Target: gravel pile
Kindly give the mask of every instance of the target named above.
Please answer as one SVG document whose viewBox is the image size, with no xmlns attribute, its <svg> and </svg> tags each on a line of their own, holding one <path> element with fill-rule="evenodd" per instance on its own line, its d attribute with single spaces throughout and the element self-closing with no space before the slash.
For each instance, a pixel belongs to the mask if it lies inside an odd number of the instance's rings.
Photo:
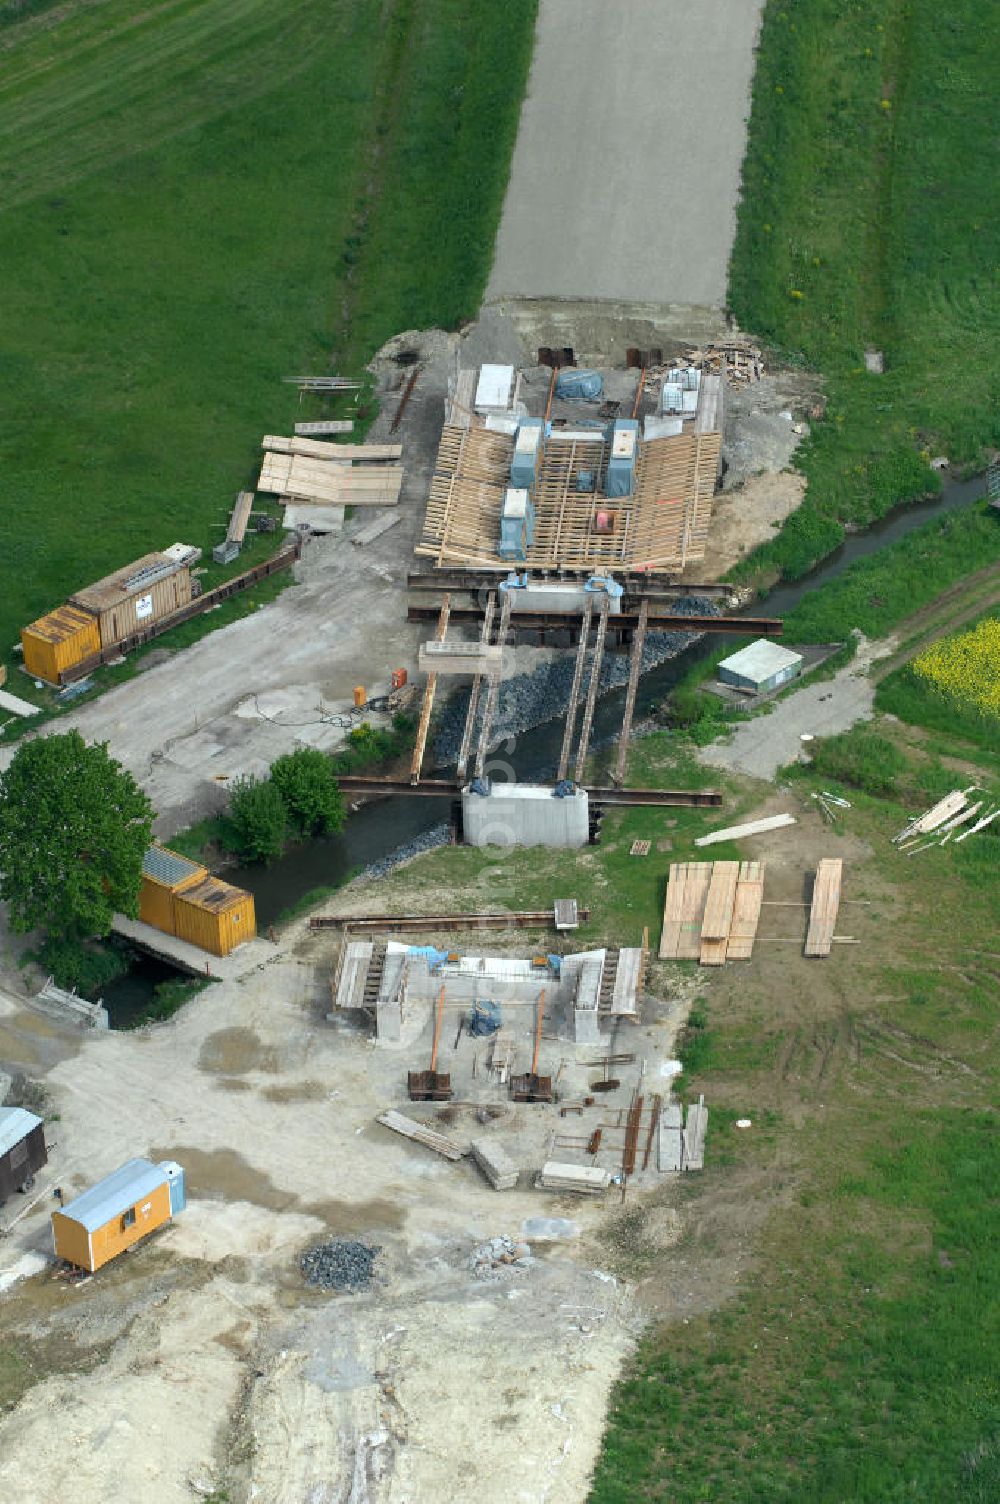
<svg viewBox="0 0 1000 1504">
<path fill-rule="evenodd" d="M 469 1265 L 478 1279 L 496 1279 L 511 1269 L 526 1270 L 532 1262 L 529 1244 L 504 1235 L 492 1238 L 475 1248 L 470 1256 Z"/>
<path fill-rule="evenodd" d="M 386 875 L 402 863 L 420 854 L 449 843 L 450 837 L 450 830 L 447 822 L 442 822 L 417 836 L 367 866 L 361 875 L 365 877 L 381 877 Z"/>
<path fill-rule="evenodd" d="M 334 1240 L 310 1249 L 300 1258 L 300 1267 L 307 1282 L 325 1289 L 354 1290 L 366 1288 L 371 1280 L 375 1259 L 381 1250 L 358 1241 Z"/>
</svg>

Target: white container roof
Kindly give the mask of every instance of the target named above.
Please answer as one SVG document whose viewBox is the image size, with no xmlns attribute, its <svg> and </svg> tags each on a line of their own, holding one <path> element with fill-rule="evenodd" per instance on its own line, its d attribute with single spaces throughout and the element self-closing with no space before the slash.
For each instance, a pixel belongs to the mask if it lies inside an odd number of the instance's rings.
<svg viewBox="0 0 1000 1504">
<path fill-rule="evenodd" d="M 766 639 L 759 639 L 720 662 L 719 668 L 758 682 L 769 678 L 783 669 L 803 663 L 802 655 Z"/>
<path fill-rule="evenodd" d="M 484 364 L 480 370 L 475 399 L 475 408 L 491 408 L 506 409 L 510 407 L 511 395 L 515 375 L 513 365 Z"/>
<path fill-rule="evenodd" d="M 13 1108 L 0 1108 L 0 1157 L 5 1155 L 42 1123 L 41 1118 L 23 1108 L 11 1107 Z"/>
<path fill-rule="evenodd" d="M 502 514 L 505 519 L 517 519 L 526 517 L 529 496 L 527 489 L 520 488 L 508 488 L 505 493 Z"/>
<path fill-rule="evenodd" d="M 91 1233 L 106 1225 L 109 1221 L 151 1194 L 169 1180 L 163 1165 L 154 1165 L 145 1159 L 133 1159 L 62 1208 L 64 1213 Z"/>
</svg>

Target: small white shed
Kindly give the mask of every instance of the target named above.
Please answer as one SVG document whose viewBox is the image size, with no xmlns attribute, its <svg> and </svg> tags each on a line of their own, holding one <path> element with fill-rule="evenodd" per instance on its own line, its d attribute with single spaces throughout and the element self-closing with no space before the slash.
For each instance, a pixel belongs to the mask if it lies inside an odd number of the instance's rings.
<svg viewBox="0 0 1000 1504">
<path fill-rule="evenodd" d="M 722 683 L 756 694 L 764 693 L 777 688 L 797 677 L 802 672 L 803 660 L 802 655 L 766 639 L 759 639 L 720 662 L 718 669 L 718 678 Z"/>
</svg>

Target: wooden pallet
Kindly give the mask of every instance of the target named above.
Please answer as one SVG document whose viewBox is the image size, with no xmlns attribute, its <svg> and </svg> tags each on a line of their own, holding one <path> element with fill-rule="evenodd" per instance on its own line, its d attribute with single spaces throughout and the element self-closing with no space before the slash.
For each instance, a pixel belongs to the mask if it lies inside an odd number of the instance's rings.
<svg viewBox="0 0 1000 1504">
<path fill-rule="evenodd" d="M 843 863 L 841 858 L 824 858 L 819 861 L 814 882 L 808 930 L 804 951 L 806 957 L 825 957 L 830 955 L 840 900 Z"/>
<path fill-rule="evenodd" d="M 651 840 L 636 839 L 632 843 L 630 849 L 630 855 L 634 857 L 645 856 L 649 855 L 651 848 Z"/>
</svg>

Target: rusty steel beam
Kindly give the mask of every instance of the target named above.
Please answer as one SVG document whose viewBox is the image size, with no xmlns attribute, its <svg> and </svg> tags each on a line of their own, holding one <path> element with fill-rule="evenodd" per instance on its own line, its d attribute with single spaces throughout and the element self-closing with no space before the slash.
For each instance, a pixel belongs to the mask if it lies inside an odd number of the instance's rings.
<svg viewBox="0 0 1000 1504">
<path fill-rule="evenodd" d="M 609 626 L 614 630 L 635 630 L 638 626 L 643 603 L 648 605 L 647 622 L 649 631 L 683 631 L 693 633 L 726 634 L 772 638 L 780 637 L 783 632 L 783 621 L 779 618 L 722 615 L 714 616 L 676 614 L 646 602 L 641 602 L 636 610 L 624 610 L 609 616 Z M 563 629 L 573 632 L 579 630 L 580 615 L 572 613 L 519 611 L 511 613 L 511 630 L 545 631 Z M 432 620 L 438 615 L 438 607 L 409 604 L 406 618 L 412 622 Z M 460 623 L 481 621 L 483 613 L 476 608 L 458 607 L 452 611 L 453 620 Z"/>
<path fill-rule="evenodd" d="M 714 790 L 633 789 L 582 785 L 592 803 L 599 807 L 641 806 L 646 807 L 716 807 L 722 804 L 722 794 Z M 338 774 L 338 785 L 344 794 L 353 797 L 405 796 L 418 797 L 455 798 L 461 791 L 461 785 L 454 781 L 423 779 L 416 783 L 398 779 Z"/>
</svg>

